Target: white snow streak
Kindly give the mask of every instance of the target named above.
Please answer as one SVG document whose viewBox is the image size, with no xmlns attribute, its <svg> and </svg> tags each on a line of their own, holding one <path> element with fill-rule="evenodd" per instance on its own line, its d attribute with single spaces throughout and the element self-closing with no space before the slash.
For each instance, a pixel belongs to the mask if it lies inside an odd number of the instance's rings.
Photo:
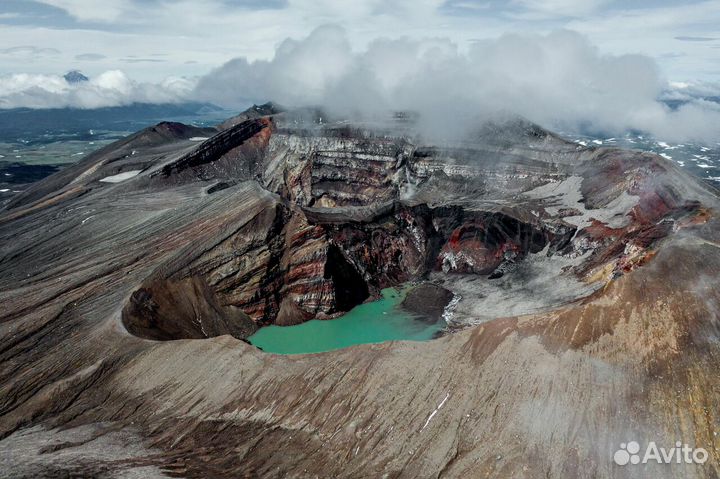
<svg viewBox="0 0 720 479">
<path fill-rule="evenodd" d="M 438 406 L 428 417 L 421 431 L 425 429 L 431 420 L 443 406 L 449 398 L 450 394 L 449 391 L 446 396 L 441 402 Z"/>
</svg>

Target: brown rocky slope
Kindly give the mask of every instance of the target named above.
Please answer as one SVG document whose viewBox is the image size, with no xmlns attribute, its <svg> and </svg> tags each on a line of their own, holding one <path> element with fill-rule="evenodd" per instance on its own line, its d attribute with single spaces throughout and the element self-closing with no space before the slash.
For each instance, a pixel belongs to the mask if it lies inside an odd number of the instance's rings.
<svg viewBox="0 0 720 479">
<path fill-rule="evenodd" d="M 165 123 L 102 150 L 33 187 L 0 214 L 0 477 L 560 477 L 718 477 L 720 388 L 718 334 L 720 245 L 717 192 L 654 154 L 579 147 L 518 119 L 490 124 L 453 147 L 428 145 L 401 125 L 381 130 L 336 123 L 320 125 L 289 113 L 266 111 L 227 122 L 208 140 L 198 144 L 186 126 Z M 426 343 L 390 342 L 313 355 L 279 356 L 264 353 L 241 341 L 262 325 L 333 317 L 379 294 L 381 288 L 421 279 L 441 285 L 459 298 L 447 316 L 452 334 Z M 669 444 L 679 440 L 707 449 L 711 458 L 703 465 L 616 466 L 611 458 L 620 443 L 635 440 Z"/>
</svg>

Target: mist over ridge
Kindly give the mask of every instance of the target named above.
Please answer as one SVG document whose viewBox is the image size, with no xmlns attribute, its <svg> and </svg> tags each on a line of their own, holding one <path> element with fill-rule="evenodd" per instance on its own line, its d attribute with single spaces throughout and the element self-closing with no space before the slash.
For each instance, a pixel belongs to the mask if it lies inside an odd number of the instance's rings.
<svg viewBox="0 0 720 479">
<path fill-rule="evenodd" d="M 651 58 L 640 55 L 605 56 L 584 36 L 572 31 L 558 30 L 545 35 L 506 34 L 497 39 L 475 42 L 466 52 L 449 39 L 435 38 L 422 40 L 381 38 L 374 41 L 363 51 L 353 51 L 343 28 L 331 25 L 318 28 L 301 41 L 287 39 L 278 47 L 273 60 L 250 62 L 242 58 L 234 59 L 200 79 L 193 94 L 199 100 L 239 106 L 252 102 L 270 100 L 289 106 L 321 105 L 331 113 L 344 116 L 369 117 L 384 111 L 412 111 L 420 114 L 421 123 L 430 130 L 442 133 L 444 129 L 455 130 L 461 125 L 505 114 L 518 114 L 546 126 L 571 130 L 586 129 L 616 134 L 631 130 L 643 131 L 671 141 L 692 140 L 710 142 L 720 139 L 720 105 L 675 91 L 673 96 L 684 99 L 675 110 L 659 100 L 673 90 Z M 705 91 L 715 87 L 705 83 Z"/>
<path fill-rule="evenodd" d="M 252 104 L 270 101 L 289 107 L 319 106 L 332 115 L 363 120 L 397 111 L 418 113 L 420 130 L 444 139 L 462 133 L 476 124 L 499 115 L 519 115 L 550 129 L 620 135 L 628 131 L 642 131 L 665 141 L 720 142 L 720 103 L 720 86 L 712 82 L 686 83 L 669 82 L 651 57 L 640 55 L 606 55 L 585 36 L 569 30 L 558 30 L 545 34 L 506 34 L 491 40 L 477 40 L 466 49 L 448 38 L 377 38 L 362 49 L 352 48 L 347 32 L 338 25 L 323 25 L 299 40 L 289 38 L 278 44 L 272 59 L 251 61 L 238 56 L 200 78 L 170 77 L 159 83 L 135 81 L 119 70 L 109 71 L 81 83 L 68 83 L 61 75 L 15 74 L 0 76 L 0 108 L 79 108 L 88 109 L 146 103 L 210 102 L 225 108 L 243 109 Z"/>
</svg>

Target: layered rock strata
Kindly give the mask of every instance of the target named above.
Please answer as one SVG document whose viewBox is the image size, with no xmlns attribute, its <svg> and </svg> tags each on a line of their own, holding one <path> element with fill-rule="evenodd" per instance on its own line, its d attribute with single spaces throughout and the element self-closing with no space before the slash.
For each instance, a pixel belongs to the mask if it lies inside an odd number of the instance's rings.
<svg viewBox="0 0 720 479">
<path fill-rule="evenodd" d="M 31 187 L 0 213 L 0 443 L 3 475 L 10 477 L 102 476 L 183 477 L 633 477 L 634 471 L 613 465 L 612 454 L 622 441 L 683 440 L 709 451 L 705 465 L 649 465 L 641 471 L 656 477 L 716 477 L 718 473 L 718 361 L 720 294 L 716 281 L 720 267 L 717 192 L 660 157 L 648 153 L 577 147 L 523 120 L 488 125 L 453 147 L 431 145 L 408 132 L 408 124 L 378 128 L 323 123 L 266 108 L 251 111 L 213 131 L 163 123 L 104 149 Z M 365 345 L 318 355 L 287 357 L 265 354 L 242 341 L 259 326 L 333 317 L 379 294 L 381 288 L 426 278 L 460 297 L 450 320 L 456 332 L 430 342 Z M 101 181 L 127 172 L 120 182 Z M 210 136 L 200 145 L 189 138 Z"/>
</svg>

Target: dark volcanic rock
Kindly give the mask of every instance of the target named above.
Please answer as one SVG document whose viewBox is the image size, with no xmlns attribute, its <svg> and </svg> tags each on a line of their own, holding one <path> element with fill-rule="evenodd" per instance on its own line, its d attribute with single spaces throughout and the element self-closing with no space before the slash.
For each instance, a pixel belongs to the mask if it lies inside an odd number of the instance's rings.
<svg viewBox="0 0 720 479">
<path fill-rule="evenodd" d="M 147 128 L 103 148 L 85 157 L 81 161 L 34 185 L 12 199 L 6 207 L 8 209 L 18 208 L 62 193 L 75 192 L 86 192 L 91 181 L 114 175 L 127 170 L 144 169 L 170 153 L 175 153 L 183 147 L 192 148 L 198 145 L 189 141 L 190 138 L 217 134 L 216 130 L 195 127 L 173 122 L 164 122 L 155 126 Z M 80 175 L 84 175 L 82 181 L 78 181 Z"/>
<path fill-rule="evenodd" d="M 619 476 L 611 454 L 627 438 L 675 438 L 707 448 L 710 458 L 705 465 L 647 465 L 637 471 L 652 477 L 718 477 L 719 343 L 720 204 L 716 191 L 656 155 L 608 149 L 583 149 L 523 121 L 494 124 L 452 147 L 419 144 L 408 117 L 377 130 L 300 120 L 284 112 L 268 117 L 258 110 L 219 130 L 164 123 L 130 136 L 37 183 L 0 212 L 0 475 L 11 477 L 372 477 L 537 477 L 593 479 Z M 413 293 L 408 305 L 438 314 L 450 291 L 459 295 L 449 322 L 453 333 L 428 343 L 393 342 L 292 357 L 266 354 L 241 341 L 259 326 L 329 318 L 379 294 L 381 288 L 426 278 L 446 289 Z"/>
<path fill-rule="evenodd" d="M 454 296 L 452 292 L 440 286 L 430 283 L 422 283 L 408 292 L 401 305 L 404 309 L 421 317 L 431 322 L 435 322 L 441 319 L 445 308 L 450 302 Z"/>
<path fill-rule="evenodd" d="M 247 338 L 258 329 L 250 317 L 237 307 L 221 305 L 208 285 L 200 277 L 193 277 L 184 280 L 176 281 L 169 280 L 156 282 L 133 292 L 123 311 L 123 323 L 129 332 L 143 338 L 158 340 L 193 339 L 213 337 L 228 334 L 239 339 Z"/>
<path fill-rule="evenodd" d="M 229 129 L 238 124 L 250 119 L 255 119 L 280 113 L 285 109 L 271 102 L 260 105 L 254 105 L 245 111 L 225 121 L 218 126 L 218 129 L 222 131 Z"/>
<path fill-rule="evenodd" d="M 82 83 L 89 81 L 89 78 L 81 73 L 80 71 L 76 70 L 71 70 L 63 76 L 67 83 L 72 84 Z"/>
<path fill-rule="evenodd" d="M 347 311 L 356 305 L 361 303 L 368 298 L 369 294 L 367 285 L 358 271 L 345 257 L 338 247 L 334 245 L 329 245 L 327 252 L 327 256 L 324 275 L 324 278 L 331 280 L 334 286 L 334 299 L 337 309 L 341 311 Z"/>
<path fill-rule="evenodd" d="M 246 163 L 247 152 L 239 151 L 246 141 L 253 139 L 261 130 L 268 127 L 270 123 L 265 120 L 249 120 L 222 131 L 203 143 L 188 154 L 182 156 L 176 160 L 166 164 L 160 169 L 152 173 L 151 177 L 161 175 L 166 178 L 172 176 L 178 178 L 185 175 L 179 175 L 190 168 L 193 172 L 193 178 L 198 177 L 205 179 L 214 176 L 214 172 L 207 169 L 210 164 L 213 169 L 220 168 L 228 169 L 234 168 L 236 164 Z M 252 165 L 248 165 L 239 171 L 239 177 L 251 177 L 253 172 Z M 224 175 L 228 175 L 229 171 L 223 171 Z"/>
</svg>

